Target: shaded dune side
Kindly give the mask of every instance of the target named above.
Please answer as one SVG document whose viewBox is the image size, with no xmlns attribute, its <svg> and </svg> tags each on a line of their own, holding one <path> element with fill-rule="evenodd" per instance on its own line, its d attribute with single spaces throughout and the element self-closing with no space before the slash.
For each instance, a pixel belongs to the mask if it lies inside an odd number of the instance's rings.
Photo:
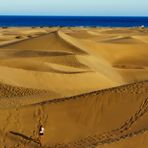
<svg viewBox="0 0 148 148">
<path fill-rule="evenodd" d="M 122 43 L 131 44 L 134 43 L 132 44 L 145 43 L 143 42 L 142 41 L 131 36 L 117 36 L 119 37 L 111 38 L 106 40 L 102 40 L 101 42 L 110 43 L 119 43 L 124 44 Z"/>
<path fill-rule="evenodd" d="M 34 125 L 38 124 L 35 120 L 40 119 L 42 124 L 43 122 L 46 129 L 45 143 L 45 147 L 52 148 L 87 148 L 89 147 L 94 148 L 98 146 L 102 146 L 106 144 L 116 143 L 118 141 L 147 133 L 148 127 L 148 120 L 147 116 L 148 108 L 148 95 L 147 91 L 148 87 L 148 81 L 144 81 L 146 82 L 142 82 L 104 90 L 76 96 L 58 99 L 51 100 L 46 102 L 40 103 L 37 105 L 31 105 L 26 107 L 18 108 L 25 117 L 28 113 L 31 117 L 38 109 L 41 113 L 36 116 L 33 116 L 33 123 L 29 123 Z M 44 119 L 44 116 L 49 118 Z M 22 119 L 24 124 L 25 119 Z M 54 128 L 56 130 L 50 130 Z M 115 119 L 111 121 L 110 119 Z M 33 144 L 28 145 L 32 146 Z M 107 123 L 111 122 L 111 124 Z"/>
<path fill-rule="evenodd" d="M 25 49 L 25 50 L 16 49 L 2 48 L 0 52 L 1 53 L 0 57 L 3 59 L 8 58 L 14 59 L 15 58 L 32 58 L 43 57 L 47 58 L 45 57 L 51 57 L 49 56 L 56 57 L 71 55 L 75 55 L 73 53 L 65 51 L 51 50 L 40 50 L 42 49 L 38 50 L 40 49 L 36 50 L 29 50 Z"/>
<path fill-rule="evenodd" d="M 101 140 L 98 144 L 97 142 L 98 146 L 100 143 L 100 145 L 102 144 L 115 142 L 121 139 L 123 139 L 129 137 L 136 136 L 134 135 L 140 134 L 146 131 L 146 132 L 148 131 L 148 127 L 147 127 L 143 129 L 143 128 L 134 132 L 131 129 L 134 124 L 138 124 L 136 122 L 145 115 L 148 111 L 148 98 L 147 98 L 145 99 L 144 99 L 142 103 L 139 107 L 139 108 L 134 115 L 131 116 L 121 127 L 111 131 L 112 132 L 106 133 L 105 133 L 99 137 L 98 138 L 98 139 L 102 137 L 103 137 L 102 142 Z M 129 133 L 128 131 L 129 129 Z"/>
<path fill-rule="evenodd" d="M 93 101 L 89 100 L 89 102 L 92 106 L 92 101 L 94 104 L 94 99 L 95 97 L 97 99 L 95 95 L 94 93 L 92 98 L 92 96 L 88 98 L 84 96 L 83 97 L 81 101 L 83 100 L 82 104 L 88 106 L 84 108 L 86 109 L 79 109 L 77 110 L 81 110 L 80 115 L 82 119 L 79 119 L 78 122 L 86 123 L 88 129 L 84 129 L 89 132 L 88 133 L 86 132 L 84 137 L 86 136 L 86 138 L 80 138 L 79 140 L 75 140 L 74 142 L 70 142 L 66 144 L 57 144 L 49 146 L 50 147 L 55 148 L 53 147 L 64 148 L 84 148 L 89 147 L 94 148 L 99 145 L 101 145 L 113 143 L 121 140 L 124 139 L 138 135 L 148 131 L 148 127 L 146 126 L 148 122 L 146 116 L 147 116 L 148 108 L 148 98 L 146 97 L 148 93 L 144 94 L 146 90 L 143 90 L 142 96 L 141 98 L 141 94 L 137 95 L 128 95 L 129 91 L 131 90 L 131 91 L 135 90 L 132 84 L 123 89 L 126 93 L 121 92 L 120 88 L 113 89 L 111 93 L 108 89 L 103 96 L 98 96 L 98 100 L 95 100 L 95 104 L 100 105 L 96 102 L 101 101 L 105 102 L 102 104 L 103 106 L 101 111 L 100 107 L 102 106 L 98 106 L 98 110 L 94 105 L 94 109 L 90 109 L 90 106 L 86 103 L 88 103 L 88 99 L 92 99 Z M 130 99 L 131 96 L 134 99 L 130 100 L 122 101 L 119 99 L 123 99 L 124 96 Z M 106 120 L 111 118 L 111 119 L 115 119 L 111 125 L 108 125 L 109 120 Z M 137 126 L 140 122 L 142 119 L 145 126 Z M 111 94 L 116 91 L 116 90 L 120 90 L 119 91 L 114 97 L 113 99 L 113 94 Z M 104 122 L 98 121 L 101 119 L 99 119 L 101 114 L 102 114 Z M 106 98 L 106 96 L 111 97 L 113 102 L 109 102 L 108 98 Z M 120 115 L 115 113 L 115 111 L 118 107 L 118 112 L 120 112 Z M 143 87 L 147 86 L 148 88 L 147 82 L 146 82 Z M 140 87 L 137 83 L 135 87 Z M 119 93 L 120 94 L 124 95 L 120 97 Z M 103 101 L 102 98 L 106 100 L 107 101 Z M 109 131 L 107 132 L 102 132 L 104 131 Z M 114 105 L 109 104 L 113 103 Z M 115 99 L 117 102 L 115 103 Z M 111 109 L 112 111 L 110 114 Z M 138 90 L 141 91 L 141 89 Z M 117 99 L 118 96 L 119 98 Z M 79 101 L 81 100 L 76 100 Z M 94 135 L 92 134 L 95 133 Z"/>
<path fill-rule="evenodd" d="M 46 58 L 40 58 L 35 60 L 38 60 L 42 62 L 48 62 L 52 63 L 57 64 L 68 66 L 74 67 L 75 68 L 79 68 L 88 69 L 88 66 L 86 64 L 82 64 L 79 60 L 79 55 L 67 55 L 63 56 L 57 56 L 59 57 L 54 56 Z"/>
<path fill-rule="evenodd" d="M 12 43 L 1 47 L 4 48 L 18 49 L 27 50 L 25 49 L 32 50 L 51 50 L 66 51 L 74 53 L 81 54 L 85 53 L 84 51 L 70 43 L 66 41 L 62 38 L 59 35 L 57 31 L 53 32 L 52 32 L 48 34 L 33 38 L 28 39 L 30 40 L 19 41 L 21 42 Z"/>
<path fill-rule="evenodd" d="M 1 66 L 10 67 L 20 69 L 35 71 L 45 72 L 62 73 L 69 74 L 76 73 L 91 72 L 91 71 L 88 67 L 83 64 L 80 63 L 76 58 L 71 56 L 71 60 L 70 58 L 64 59 L 64 57 L 63 56 L 64 61 L 61 57 L 58 61 L 57 59 L 60 57 L 41 59 L 38 60 L 34 58 L 35 59 L 29 58 L 31 59 L 25 59 L 19 58 L 7 60 L 1 60 L 0 63 Z M 61 64 L 60 62 L 61 61 Z M 63 61 L 63 64 L 62 62 Z"/>
<path fill-rule="evenodd" d="M 55 51 L 41 50 L 23 50 L 19 51 L 13 52 L 15 53 L 11 56 L 16 57 L 40 57 L 41 55 L 41 57 L 56 56 L 61 56 L 72 55 L 72 53 L 62 51 L 58 51 L 54 50 Z"/>
<path fill-rule="evenodd" d="M 119 135 L 117 136 L 112 133 L 111 135 L 101 135 L 97 136 L 97 135 L 86 137 L 88 138 L 81 139 L 73 143 L 63 144 L 61 143 L 49 146 L 46 147 L 49 148 L 90 148 L 88 147 L 95 148 L 108 148 L 112 147 L 114 148 L 118 148 L 123 146 L 123 140 L 127 140 L 126 147 L 129 146 L 129 143 L 135 147 L 137 147 L 137 144 L 132 144 L 132 142 L 134 143 L 135 141 L 130 141 L 132 140 L 136 137 L 138 137 L 137 141 L 142 144 L 140 144 L 139 143 L 139 147 L 146 148 L 148 147 L 144 145 L 147 145 L 147 142 L 145 141 L 148 141 L 143 139 L 148 135 L 148 128 L 145 129 L 139 130 L 138 130 L 134 132 L 124 134 L 119 136 Z M 141 140 L 143 140 L 143 141 L 142 142 L 140 141 Z M 140 139 L 139 141 L 139 138 L 142 138 Z M 145 143 L 142 143 L 143 142 L 144 141 L 144 142 Z M 112 136 L 113 134 L 113 138 Z"/>
</svg>

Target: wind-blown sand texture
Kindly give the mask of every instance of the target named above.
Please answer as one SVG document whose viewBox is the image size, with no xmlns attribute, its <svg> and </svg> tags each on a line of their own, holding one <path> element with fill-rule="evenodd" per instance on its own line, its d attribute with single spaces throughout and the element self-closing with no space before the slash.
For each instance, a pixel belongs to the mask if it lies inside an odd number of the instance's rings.
<svg viewBox="0 0 148 148">
<path fill-rule="evenodd" d="M 38 130 L 41 123 L 45 128 L 45 134 L 43 140 L 43 147 L 48 148 L 141 148 L 148 148 L 148 57 L 148 29 L 128 28 L 60 28 L 56 27 L 52 28 L 44 27 L 45 28 L 34 27 L 32 28 L 1 28 L 0 31 L 0 147 L 9 148 L 36 148 L 40 147 L 36 140 L 38 137 Z"/>
</svg>

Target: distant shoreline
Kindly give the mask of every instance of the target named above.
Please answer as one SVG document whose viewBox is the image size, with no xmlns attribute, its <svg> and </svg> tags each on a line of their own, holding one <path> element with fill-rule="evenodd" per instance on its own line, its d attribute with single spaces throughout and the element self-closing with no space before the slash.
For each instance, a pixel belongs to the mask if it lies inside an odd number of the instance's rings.
<svg viewBox="0 0 148 148">
<path fill-rule="evenodd" d="M 126 27 L 108 27 L 94 26 L 0 26 L 0 29 L 5 29 L 9 28 L 7 29 L 12 28 L 33 28 L 31 29 L 35 28 L 33 29 L 38 28 L 70 28 L 68 29 L 73 28 L 85 28 L 83 29 L 88 28 L 88 29 L 91 28 L 89 29 L 93 28 L 91 29 L 96 28 L 100 29 L 98 28 L 103 29 L 125 29 L 123 28 L 128 29 L 136 29 L 134 28 L 140 29 L 141 27 L 140 26 Z M 148 29 L 148 27 L 144 27 L 143 29 Z"/>
<path fill-rule="evenodd" d="M 116 16 L 108 16 L 110 17 L 104 16 L 81 16 L 8 16 L 8 15 L 6 16 L 2 15 L 4 16 L 0 16 L 0 27 L 113 27 L 111 28 L 119 27 L 123 28 L 124 27 L 137 27 L 141 26 L 148 27 L 148 17 L 139 17 L 133 16 L 135 17 L 125 16 L 120 16 L 122 17 Z"/>
</svg>

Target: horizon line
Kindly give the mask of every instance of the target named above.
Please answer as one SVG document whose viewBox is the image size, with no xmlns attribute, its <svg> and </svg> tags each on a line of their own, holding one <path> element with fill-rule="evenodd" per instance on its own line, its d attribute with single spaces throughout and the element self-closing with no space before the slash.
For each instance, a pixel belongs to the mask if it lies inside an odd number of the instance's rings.
<svg viewBox="0 0 148 148">
<path fill-rule="evenodd" d="M 138 16 L 134 15 L 133 16 L 131 15 L 132 16 L 126 15 L 128 16 L 120 15 L 32 15 L 28 14 L 30 15 L 16 14 L 0 14 L 0 16 L 23 16 L 30 17 L 28 16 L 32 17 L 30 16 L 37 17 L 148 17 L 148 16 L 136 15 Z"/>
</svg>

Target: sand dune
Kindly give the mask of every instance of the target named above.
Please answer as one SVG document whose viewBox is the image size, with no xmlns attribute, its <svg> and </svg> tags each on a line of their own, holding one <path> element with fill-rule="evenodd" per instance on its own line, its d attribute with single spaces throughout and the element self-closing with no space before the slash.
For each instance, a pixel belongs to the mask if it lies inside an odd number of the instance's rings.
<svg viewBox="0 0 148 148">
<path fill-rule="evenodd" d="M 59 36 L 58 32 L 52 32 L 46 35 L 42 36 L 41 36 L 34 38 L 33 38 L 29 40 L 25 40 L 21 42 L 12 43 L 6 46 L 6 48 L 16 49 L 20 49 L 24 50 L 28 49 L 29 50 L 42 50 L 40 49 L 44 50 L 59 50 L 71 52 L 76 53 L 83 53 L 83 51 L 79 50 L 80 49 L 76 47 L 71 44 L 69 44 Z M 40 44 L 35 44 L 37 43 L 42 43 Z M 3 48 L 5 48 L 4 46 Z M 56 46 L 56 49 L 55 48 Z"/>
<path fill-rule="evenodd" d="M 14 59 L 16 60 L 4 61 L 0 63 L 0 64 L 7 67 L 12 67 L 20 69 L 35 71 L 52 72 L 56 72 L 57 70 L 57 73 L 63 72 L 67 73 L 70 72 L 68 73 L 76 72 L 74 73 L 81 72 L 86 72 L 91 70 L 87 69 L 86 68 L 84 64 L 84 67 L 86 69 L 81 69 L 82 64 L 80 64 L 80 66 L 79 65 L 79 62 L 77 66 L 73 64 L 74 66 L 63 65 L 59 63 L 59 64 L 48 62 L 44 62 L 40 61 L 40 62 L 35 60 L 31 60 L 31 59 L 26 61 L 21 59 Z M 18 62 L 22 61 L 21 62 L 21 63 Z M 77 67 L 81 67 L 79 68 Z"/>
<path fill-rule="evenodd" d="M 23 131 L 21 133 L 28 136 L 33 136 L 34 139 L 37 135 L 36 131 L 30 131 L 30 128 L 36 129 L 39 124 L 43 123 L 47 131 L 46 136 L 44 140 L 45 146 L 50 147 L 90 147 L 88 146 L 95 147 L 101 145 L 107 144 L 114 143 L 123 139 L 129 138 L 147 132 L 147 125 L 148 120 L 147 116 L 148 102 L 147 95 L 147 91 L 148 82 L 143 82 L 141 83 L 133 84 L 111 89 L 109 89 L 102 91 L 98 91 L 68 98 L 62 98 L 58 100 L 57 99 L 45 102 L 41 104 L 34 106 L 30 106 L 22 108 L 17 108 L 17 110 L 9 108 L 9 110 L 12 113 L 10 119 L 15 122 L 14 118 L 19 113 L 19 122 L 17 123 L 18 127 L 14 127 L 13 123 L 6 129 L 8 138 L 7 144 L 10 143 L 15 143 L 16 139 L 20 147 L 24 145 L 26 146 L 28 145 L 34 147 L 38 145 L 33 142 L 27 144 L 27 140 L 19 140 L 19 136 L 15 135 L 11 135 L 10 131 L 16 132 L 20 133 L 22 127 Z M 22 124 L 29 122 L 29 129 Z M 9 111 L 4 109 L 4 114 L 8 116 L 6 112 Z M 28 116 L 33 119 L 24 118 L 22 117 Z M 112 120 L 112 124 L 108 124 L 109 121 Z"/>
<path fill-rule="evenodd" d="M 38 129 L 41 123 L 45 128 L 45 135 L 43 141 L 43 147 L 52 148 L 122 148 L 126 147 L 133 148 L 146 148 L 148 139 L 148 71 L 148 45 L 147 41 L 148 35 L 147 29 L 129 28 L 61 28 L 36 28 L 4 28 L 0 29 L 0 120 L 0 146 L 8 148 L 14 147 L 21 148 L 25 147 L 34 148 L 40 147 L 37 141 L 38 133 Z"/>
<path fill-rule="evenodd" d="M 126 43 L 133 44 L 131 43 L 137 44 L 142 43 L 142 41 L 135 38 L 131 36 L 117 36 L 119 37 L 109 39 L 107 40 L 102 41 L 102 42 L 111 43 L 122 43 L 122 44 L 124 43 L 128 44 Z"/>
</svg>

